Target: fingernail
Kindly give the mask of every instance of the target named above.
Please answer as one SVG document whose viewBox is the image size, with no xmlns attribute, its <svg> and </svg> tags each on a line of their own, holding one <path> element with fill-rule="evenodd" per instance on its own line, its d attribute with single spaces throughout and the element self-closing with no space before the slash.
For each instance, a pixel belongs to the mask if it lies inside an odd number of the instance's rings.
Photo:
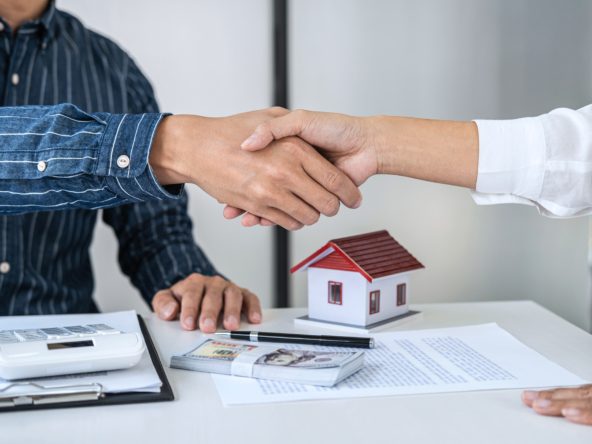
<svg viewBox="0 0 592 444">
<path fill-rule="evenodd" d="M 523 392 L 523 399 L 526 400 L 530 401 L 535 400 L 538 396 L 538 392 L 530 390 L 527 390 Z"/>
<path fill-rule="evenodd" d="M 364 198 L 360 198 L 354 205 L 353 208 L 356 209 L 360 207 L 362 203 L 363 199 Z"/>
<path fill-rule="evenodd" d="M 579 408 L 567 407 L 569 408 L 563 408 L 561 412 L 563 416 L 569 416 L 574 417 L 579 416 L 583 413 L 582 412 Z"/>
<path fill-rule="evenodd" d="M 164 307 L 162 311 L 162 315 L 166 318 L 170 317 L 174 312 L 176 308 L 176 304 L 171 302 Z"/>
<path fill-rule="evenodd" d="M 258 138 L 257 134 L 253 133 L 244 141 L 242 142 L 241 147 L 242 148 L 248 148 L 251 146 L 255 145 L 256 141 L 257 143 Z"/>
<path fill-rule="evenodd" d="M 194 324 L 195 322 L 194 317 L 190 316 L 187 316 L 184 321 L 184 325 L 188 328 L 194 328 Z"/>
<path fill-rule="evenodd" d="M 256 312 L 251 314 L 251 318 L 252 322 L 257 323 L 259 323 L 261 320 L 261 315 L 258 313 Z"/>
<path fill-rule="evenodd" d="M 212 331 L 216 329 L 216 325 L 212 319 L 208 318 L 206 318 L 203 323 L 204 329 L 205 330 Z"/>
<path fill-rule="evenodd" d="M 228 328 L 233 328 L 238 326 L 238 322 L 236 317 L 232 315 L 230 315 L 226 317 L 226 324 L 230 327 Z"/>
<path fill-rule="evenodd" d="M 549 407 L 552 403 L 552 401 L 547 399 L 536 399 L 533 403 L 537 406 L 535 407 L 545 408 Z"/>
</svg>

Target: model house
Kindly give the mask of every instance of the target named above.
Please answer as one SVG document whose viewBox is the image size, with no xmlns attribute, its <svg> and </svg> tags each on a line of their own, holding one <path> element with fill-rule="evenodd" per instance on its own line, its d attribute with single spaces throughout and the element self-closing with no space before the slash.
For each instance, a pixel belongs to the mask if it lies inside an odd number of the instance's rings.
<svg viewBox="0 0 592 444">
<path fill-rule="evenodd" d="M 425 267 L 387 232 L 387 230 L 331 240 L 313 254 L 292 268 L 291 272 L 306 270 L 308 274 L 308 319 L 313 320 L 369 328 L 404 317 L 409 313 L 408 301 L 410 296 L 409 281 L 411 272 Z"/>
</svg>

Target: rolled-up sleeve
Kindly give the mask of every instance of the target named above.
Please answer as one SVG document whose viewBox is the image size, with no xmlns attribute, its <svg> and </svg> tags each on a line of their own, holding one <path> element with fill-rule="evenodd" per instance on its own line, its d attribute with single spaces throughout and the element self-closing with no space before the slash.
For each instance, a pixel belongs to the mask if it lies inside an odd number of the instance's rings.
<svg viewBox="0 0 592 444">
<path fill-rule="evenodd" d="M 86 113 L 70 103 L 52 106 L 0 107 L 0 213 L 9 214 L 74 207 L 93 209 L 113 206 L 133 202 L 177 198 L 180 193 L 180 188 L 165 189 L 159 185 L 148 163 L 151 145 L 157 126 L 163 117 L 161 113 L 128 114 Z"/>
<path fill-rule="evenodd" d="M 476 189 L 472 194 L 476 204 L 520 203 L 536 206 L 541 214 L 552 217 L 571 217 L 592 214 L 592 104 L 579 110 L 560 108 L 540 116 L 509 120 L 475 120 L 479 133 L 479 162 Z"/>
</svg>

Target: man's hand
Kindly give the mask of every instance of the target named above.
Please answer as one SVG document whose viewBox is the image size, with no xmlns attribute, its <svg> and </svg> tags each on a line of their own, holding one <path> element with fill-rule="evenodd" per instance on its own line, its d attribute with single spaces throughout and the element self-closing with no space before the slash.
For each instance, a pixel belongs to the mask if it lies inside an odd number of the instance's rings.
<svg viewBox="0 0 592 444">
<path fill-rule="evenodd" d="M 203 333 L 212 333 L 216 330 L 219 317 L 223 314 L 223 325 L 225 329 L 232 330 L 238 329 L 240 325 L 241 313 L 245 314 L 250 323 L 257 324 L 261 322 L 261 309 L 258 297 L 247 289 L 241 288 L 219 276 L 208 276 L 194 273 L 185 279 L 178 282 L 169 289 L 158 291 L 152 301 L 152 307 L 158 316 L 164 320 L 173 320 L 179 317 L 182 327 L 187 330 L 195 330 L 198 326 Z"/>
<path fill-rule="evenodd" d="M 328 159 L 349 176 L 359 186 L 370 177 L 378 172 L 378 160 L 372 138 L 371 119 L 350 116 L 342 114 L 296 110 L 287 114 L 259 124 L 255 130 L 241 145 L 244 150 L 253 151 L 262 149 L 269 145 L 275 140 L 279 140 L 291 136 L 297 136 L 312 145 Z"/>
<path fill-rule="evenodd" d="M 373 133 L 370 119 L 350 116 L 341 114 L 316 112 L 301 110 L 297 110 L 259 124 L 252 133 L 241 145 L 244 150 L 251 151 L 261 150 L 286 137 L 297 136 L 312 145 L 326 158 L 346 174 L 356 185 L 360 185 L 378 171 L 378 161 L 375 148 L 372 139 Z M 257 224 L 268 225 L 273 225 L 272 221 L 247 213 L 243 218 L 242 223 L 246 226 L 252 226 Z M 236 217 L 245 212 L 238 208 L 227 206 L 224 211 L 224 216 L 230 219 Z"/>
<path fill-rule="evenodd" d="M 362 198 L 355 184 L 341 171 L 329 162 L 307 143 L 297 138 L 288 138 L 271 143 L 269 147 L 253 152 L 240 149 L 240 143 L 261 123 L 285 113 L 282 109 L 274 108 L 222 118 L 206 118 L 195 116 L 171 116 L 164 119 L 157 130 L 150 157 L 150 162 L 160 183 L 167 184 L 192 182 L 221 202 L 259 216 L 292 230 L 315 223 L 321 215 L 332 216 L 337 213 L 341 202 L 350 207 L 358 207 Z"/>
<path fill-rule="evenodd" d="M 539 414 L 551 416 L 562 416 L 570 421 L 581 424 L 592 425 L 592 384 L 574 388 L 560 388 L 551 390 L 535 391 L 528 390 L 523 392 L 522 397 L 523 402 Z"/>
</svg>

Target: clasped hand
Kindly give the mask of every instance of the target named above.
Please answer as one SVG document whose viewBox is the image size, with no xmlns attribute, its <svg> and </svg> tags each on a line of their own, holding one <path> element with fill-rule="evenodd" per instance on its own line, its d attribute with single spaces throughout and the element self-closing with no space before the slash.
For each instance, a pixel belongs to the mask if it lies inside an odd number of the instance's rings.
<svg viewBox="0 0 592 444">
<path fill-rule="evenodd" d="M 356 185 L 346 174 L 326 159 L 309 144 L 298 137 L 282 138 L 255 152 L 249 152 L 240 148 L 241 142 L 247 138 L 257 126 L 287 112 L 279 107 L 220 118 L 207 118 L 196 116 L 171 116 L 164 119 L 157 132 L 149 161 L 161 184 L 194 183 L 220 202 L 245 211 L 288 229 L 293 230 L 316 223 L 321 215 L 332 216 L 339 211 L 340 202 L 353 209 L 361 204 L 361 195 Z"/>
</svg>

